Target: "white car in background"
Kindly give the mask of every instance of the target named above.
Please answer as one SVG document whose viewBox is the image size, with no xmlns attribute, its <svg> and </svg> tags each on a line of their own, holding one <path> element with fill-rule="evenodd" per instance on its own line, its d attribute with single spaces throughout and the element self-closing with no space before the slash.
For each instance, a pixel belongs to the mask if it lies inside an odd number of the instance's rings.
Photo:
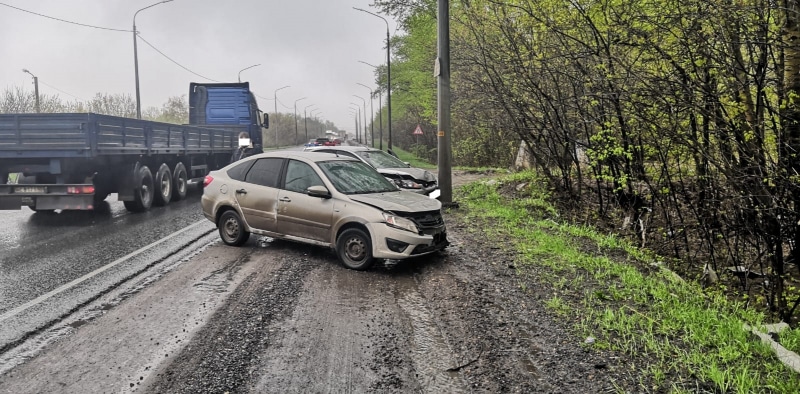
<svg viewBox="0 0 800 394">
<path fill-rule="evenodd" d="M 323 152 L 332 153 L 337 155 L 356 158 L 370 165 L 401 189 L 436 198 L 440 195 L 437 177 L 429 171 L 424 169 L 413 167 L 394 156 L 381 150 L 364 146 L 319 146 L 305 148 L 306 151 Z"/>
</svg>

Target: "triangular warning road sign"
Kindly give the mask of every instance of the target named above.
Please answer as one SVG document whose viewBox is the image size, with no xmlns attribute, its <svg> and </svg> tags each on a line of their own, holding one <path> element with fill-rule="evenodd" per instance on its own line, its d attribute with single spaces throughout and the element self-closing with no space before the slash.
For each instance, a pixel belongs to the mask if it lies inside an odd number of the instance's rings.
<svg viewBox="0 0 800 394">
<path fill-rule="evenodd" d="M 420 125 L 417 125 L 417 126 L 413 133 L 411 134 L 416 135 L 422 135 L 423 133 L 423 132 Z"/>
</svg>

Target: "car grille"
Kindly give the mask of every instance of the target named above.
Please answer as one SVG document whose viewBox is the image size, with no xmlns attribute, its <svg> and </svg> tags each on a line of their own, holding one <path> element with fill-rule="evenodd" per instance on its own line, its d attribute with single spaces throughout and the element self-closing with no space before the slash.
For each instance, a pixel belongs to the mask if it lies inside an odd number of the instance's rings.
<svg viewBox="0 0 800 394">
<path fill-rule="evenodd" d="M 415 222 L 423 234 L 432 234 L 440 232 L 442 227 L 444 227 L 444 221 L 440 211 L 427 211 L 429 212 L 405 213 L 398 213 L 398 215 L 409 219 Z"/>
</svg>

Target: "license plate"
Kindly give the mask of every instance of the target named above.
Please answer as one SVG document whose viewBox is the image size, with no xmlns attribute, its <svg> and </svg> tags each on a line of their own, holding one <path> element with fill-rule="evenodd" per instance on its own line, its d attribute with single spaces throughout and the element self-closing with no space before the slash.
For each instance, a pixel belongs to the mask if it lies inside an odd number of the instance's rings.
<svg viewBox="0 0 800 394">
<path fill-rule="evenodd" d="M 15 188 L 15 193 L 45 193 L 47 189 L 43 186 L 18 186 L 16 187 Z"/>
</svg>

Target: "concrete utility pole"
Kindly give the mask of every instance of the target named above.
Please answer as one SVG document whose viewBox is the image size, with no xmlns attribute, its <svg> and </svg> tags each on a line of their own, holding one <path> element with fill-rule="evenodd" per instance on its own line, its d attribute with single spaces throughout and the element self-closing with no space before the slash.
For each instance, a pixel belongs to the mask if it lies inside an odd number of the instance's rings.
<svg viewBox="0 0 800 394">
<path fill-rule="evenodd" d="M 437 78 L 438 102 L 438 120 L 439 130 L 437 134 L 438 150 L 438 180 L 441 193 L 440 200 L 444 205 L 452 205 L 452 179 L 451 168 L 452 164 L 451 139 L 450 62 L 449 7 L 449 0 L 438 0 L 438 57 L 436 61 L 434 74 Z"/>
<path fill-rule="evenodd" d="M 164 0 L 140 9 L 135 12 L 133 18 L 133 38 L 135 70 L 135 84 L 136 106 L 137 119 L 141 119 L 141 105 L 140 92 L 139 77 L 138 64 L 137 41 L 137 32 L 135 20 L 138 13 L 144 10 L 155 6 L 161 4 L 169 2 L 174 0 Z"/>
<path fill-rule="evenodd" d="M 31 75 L 33 78 L 35 93 L 35 111 L 36 113 L 40 113 L 40 101 L 38 85 L 38 77 L 33 74 L 28 70 L 27 69 L 23 69 L 22 71 Z"/>
</svg>

